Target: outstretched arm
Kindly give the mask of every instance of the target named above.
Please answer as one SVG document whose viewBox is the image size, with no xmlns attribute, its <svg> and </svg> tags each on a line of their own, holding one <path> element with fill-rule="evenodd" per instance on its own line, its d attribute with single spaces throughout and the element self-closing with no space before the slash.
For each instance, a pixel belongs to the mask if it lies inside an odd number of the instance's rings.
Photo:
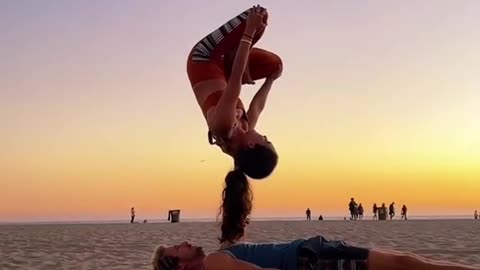
<svg viewBox="0 0 480 270">
<path fill-rule="evenodd" d="M 260 115 L 265 107 L 268 96 L 274 81 L 281 76 L 282 71 L 282 67 L 280 66 L 277 72 L 268 77 L 263 84 L 259 89 L 253 98 L 250 104 L 247 114 L 249 121 L 250 129 L 254 129 L 258 121 Z"/>
<path fill-rule="evenodd" d="M 443 262 L 430 260 L 410 253 L 403 253 L 388 251 L 371 250 L 369 253 L 367 265 L 368 265 L 368 269 L 383 270 L 407 270 L 411 269 L 420 270 L 480 270 L 480 268 L 476 268 L 452 263 Z"/>
</svg>

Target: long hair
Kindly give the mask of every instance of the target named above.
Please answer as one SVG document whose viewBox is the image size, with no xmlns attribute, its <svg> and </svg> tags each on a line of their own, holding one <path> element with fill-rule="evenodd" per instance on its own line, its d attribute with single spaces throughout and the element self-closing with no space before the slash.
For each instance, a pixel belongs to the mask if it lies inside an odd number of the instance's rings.
<svg viewBox="0 0 480 270">
<path fill-rule="evenodd" d="M 253 194 L 246 175 L 240 169 L 236 169 L 231 171 L 226 175 L 224 187 L 222 194 L 222 203 L 219 215 L 222 215 L 222 219 L 221 230 L 222 234 L 219 239 L 220 243 L 229 242 L 233 243 L 244 235 L 245 227 L 252 209 Z"/>
</svg>

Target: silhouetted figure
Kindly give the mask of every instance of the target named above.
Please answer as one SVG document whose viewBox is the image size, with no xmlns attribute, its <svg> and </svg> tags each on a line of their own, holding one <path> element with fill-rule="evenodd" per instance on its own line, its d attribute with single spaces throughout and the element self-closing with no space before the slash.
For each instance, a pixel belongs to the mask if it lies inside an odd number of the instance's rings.
<svg viewBox="0 0 480 270">
<path fill-rule="evenodd" d="M 307 220 L 311 220 L 311 212 L 309 208 L 307 208 L 306 212 Z"/>
<path fill-rule="evenodd" d="M 477 210 L 475 210 L 474 214 L 474 218 L 475 220 L 479 219 L 479 215 Z"/>
<path fill-rule="evenodd" d="M 133 223 L 135 218 L 135 210 L 133 206 L 131 209 L 131 222 L 129 223 Z"/>
<path fill-rule="evenodd" d="M 363 218 L 364 209 L 361 202 L 360 204 L 359 202 L 358 208 L 358 212 L 357 210 L 358 214 L 358 218 L 361 219 Z"/>
<path fill-rule="evenodd" d="M 378 212 L 378 208 L 376 204 L 377 203 L 374 203 L 373 207 L 372 211 L 373 209 L 373 218 L 374 220 L 378 219 L 377 212 Z"/>
<path fill-rule="evenodd" d="M 402 206 L 401 213 L 401 219 L 403 219 L 407 220 L 407 208 L 405 204 Z"/>
<path fill-rule="evenodd" d="M 350 220 L 356 220 L 357 216 L 357 205 L 353 197 L 352 197 L 350 202 L 349 205 L 349 209 L 351 216 Z"/>
<path fill-rule="evenodd" d="M 321 214 L 318 219 L 319 220 L 323 220 L 323 216 Z"/>
<path fill-rule="evenodd" d="M 389 206 L 389 212 L 390 220 L 392 220 L 395 215 L 395 211 L 394 204 L 396 203 L 392 202 Z"/>
</svg>

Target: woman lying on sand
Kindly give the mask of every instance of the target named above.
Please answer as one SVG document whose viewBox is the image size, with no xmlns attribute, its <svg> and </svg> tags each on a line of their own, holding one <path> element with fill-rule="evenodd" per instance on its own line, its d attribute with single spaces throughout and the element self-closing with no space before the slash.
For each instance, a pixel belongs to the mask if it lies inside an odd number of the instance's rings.
<svg viewBox="0 0 480 270">
<path fill-rule="evenodd" d="M 255 130 L 258 119 L 265 106 L 267 97 L 274 81 L 281 76 L 282 68 L 282 60 L 276 55 L 263 49 L 251 47 L 262 37 L 266 27 L 268 16 L 266 9 L 256 5 L 233 18 L 198 42 L 190 52 L 187 62 L 187 71 L 191 86 L 209 128 L 208 137 L 210 144 L 219 146 L 222 151 L 233 158 L 237 170 L 255 179 L 262 179 L 270 175 L 276 166 L 278 157 L 273 146 L 266 137 Z M 255 84 L 255 80 L 266 79 L 252 100 L 247 111 L 239 97 L 243 84 Z"/>
<path fill-rule="evenodd" d="M 329 270 L 342 269 L 373 270 L 465 270 L 480 269 L 448 263 L 434 261 L 412 254 L 378 250 L 352 246 L 340 241 L 331 241 L 319 236 L 308 239 L 299 239 L 291 242 L 272 244 L 239 243 L 226 246 L 208 255 L 204 253 L 202 247 L 190 245 L 187 241 L 173 247 L 157 246 L 152 258 L 153 270 L 247 270 L 266 269 L 289 270 L 293 269 L 304 270 L 316 270 L 325 269 Z"/>
</svg>

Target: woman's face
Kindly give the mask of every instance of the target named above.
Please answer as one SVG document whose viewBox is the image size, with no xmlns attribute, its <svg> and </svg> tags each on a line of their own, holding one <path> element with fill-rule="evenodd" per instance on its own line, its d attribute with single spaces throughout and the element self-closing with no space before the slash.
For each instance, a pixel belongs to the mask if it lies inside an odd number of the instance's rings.
<svg viewBox="0 0 480 270">
<path fill-rule="evenodd" d="M 240 149 L 251 148 L 256 147 L 254 146 L 258 144 L 267 145 L 271 145 L 266 136 L 258 133 L 257 131 L 253 130 L 246 129 L 240 125 L 239 125 L 230 140 L 229 144 L 231 149 L 235 152 L 239 151 Z"/>
</svg>

